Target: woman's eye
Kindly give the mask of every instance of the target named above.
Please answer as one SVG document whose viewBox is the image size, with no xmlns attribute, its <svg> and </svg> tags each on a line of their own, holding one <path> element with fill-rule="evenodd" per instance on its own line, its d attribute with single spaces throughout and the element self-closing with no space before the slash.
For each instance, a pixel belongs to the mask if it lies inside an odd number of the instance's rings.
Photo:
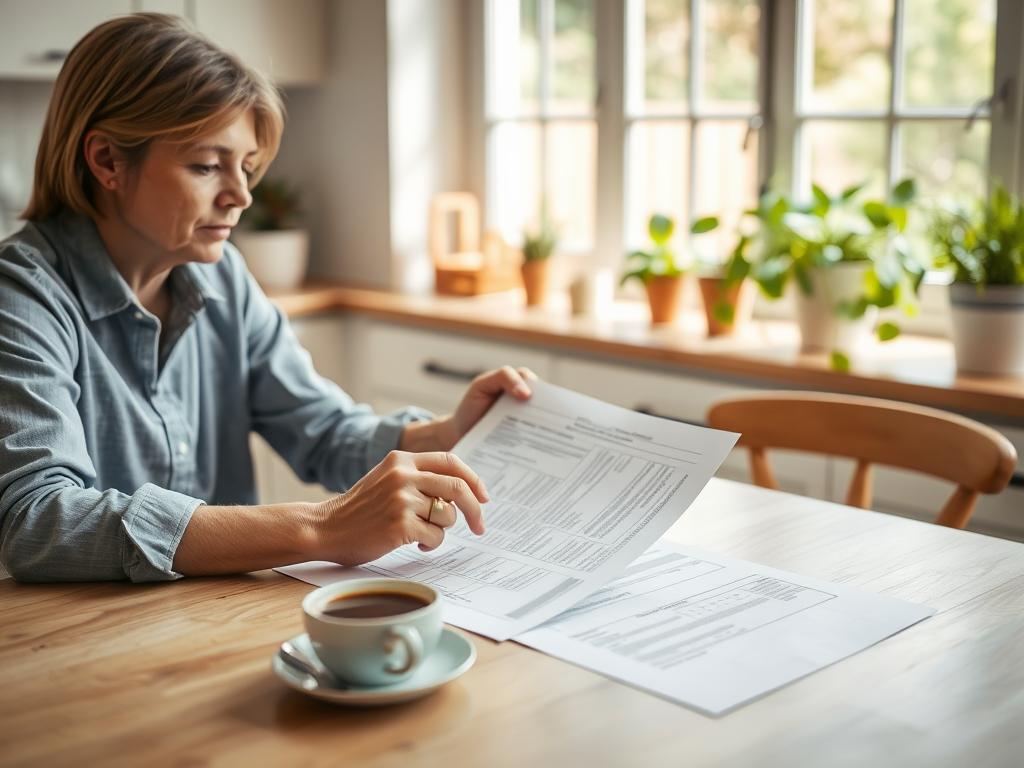
<svg viewBox="0 0 1024 768">
<path fill-rule="evenodd" d="M 217 170 L 218 166 L 214 165 L 202 164 L 197 164 L 192 167 L 198 172 L 205 175 L 212 173 Z"/>
<path fill-rule="evenodd" d="M 252 180 L 255 174 L 255 170 L 247 169 L 243 168 L 242 171 L 248 181 Z"/>
</svg>

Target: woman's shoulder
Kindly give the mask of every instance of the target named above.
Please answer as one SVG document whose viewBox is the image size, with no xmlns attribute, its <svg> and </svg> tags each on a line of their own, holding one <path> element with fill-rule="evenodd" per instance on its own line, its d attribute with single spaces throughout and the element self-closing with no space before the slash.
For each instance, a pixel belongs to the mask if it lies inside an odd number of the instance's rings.
<svg viewBox="0 0 1024 768">
<path fill-rule="evenodd" d="M 67 296 L 66 278 L 61 273 L 59 256 L 47 231 L 46 222 L 28 222 L 21 230 L 0 241 L 0 294 L 6 297 L 13 292 L 22 293 L 26 291 L 41 298 L 60 299 Z"/>
</svg>

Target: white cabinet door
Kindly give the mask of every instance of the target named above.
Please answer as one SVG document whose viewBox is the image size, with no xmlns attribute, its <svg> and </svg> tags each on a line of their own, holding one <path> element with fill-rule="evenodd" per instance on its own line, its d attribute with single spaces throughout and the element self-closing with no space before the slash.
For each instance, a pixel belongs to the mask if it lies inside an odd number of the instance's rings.
<svg viewBox="0 0 1024 768">
<path fill-rule="evenodd" d="M 729 383 L 642 368 L 625 363 L 616 364 L 573 358 L 562 358 L 554 364 L 554 383 L 623 407 L 660 416 L 703 425 L 708 408 L 716 399 L 751 389 Z M 818 498 L 828 498 L 827 472 L 828 460 L 820 456 L 784 451 L 773 451 L 770 457 L 782 490 Z M 748 452 L 737 447 L 729 454 L 716 476 L 750 483 Z"/>
<path fill-rule="evenodd" d="M 107 19 L 133 11 L 131 0 L 4 0 L 0 0 L 0 78 L 28 80 L 54 80 L 71 48 L 91 29 Z"/>
<path fill-rule="evenodd" d="M 323 0 L 194 0 L 195 21 L 200 30 L 220 46 L 235 53 L 251 65 L 261 68 L 280 86 L 310 86 L 322 83 L 326 76 L 327 40 L 327 8 Z"/>
<path fill-rule="evenodd" d="M 367 325 L 360 355 L 370 401 L 376 407 L 397 404 L 421 406 L 437 413 L 449 412 L 457 405 L 469 382 L 477 374 L 506 365 L 529 367 L 542 379 L 549 379 L 550 354 L 533 349 L 474 337 L 414 329 L 407 326 L 376 322 Z"/>
</svg>

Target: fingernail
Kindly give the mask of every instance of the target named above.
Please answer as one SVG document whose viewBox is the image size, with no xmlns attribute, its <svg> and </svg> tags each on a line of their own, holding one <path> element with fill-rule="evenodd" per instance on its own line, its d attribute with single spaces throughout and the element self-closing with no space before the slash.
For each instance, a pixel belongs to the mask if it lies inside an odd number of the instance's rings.
<svg viewBox="0 0 1024 768">
<path fill-rule="evenodd" d="M 521 385 L 516 387 L 515 391 L 514 391 L 516 395 L 523 396 L 530 396 L 530 390 L 526 387 Z"/>
</svg>

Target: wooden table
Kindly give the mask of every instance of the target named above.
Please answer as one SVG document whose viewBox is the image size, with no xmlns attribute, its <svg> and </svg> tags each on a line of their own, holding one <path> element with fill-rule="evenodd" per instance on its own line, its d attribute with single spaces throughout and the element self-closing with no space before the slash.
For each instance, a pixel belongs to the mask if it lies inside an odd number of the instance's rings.
<svg viewBox="0 0 1024 768">
<path fill-rule="evenodd" d="M 421 701 L 379 710 L 352 710 L 325 705 L 286 688 L 270 671 L 270 659 L 279 642 L 301 631 L 300 599 L 312 587 L 272 572 L 145 585 L 115 583 L 31 585 L 0 581 L 0 766 L 62 766 L 669 766 L 1020 766 L 1024 754 L 1024 545 L 714 479 L 669 535 L 678 541 L 787 570 L 935 606 L 939 614 L 894 637 L 719 719 L 713 719 L 515 644 L 471 637 L 479 650 L 478 664 L 463 677 Z"/>
</svg>

